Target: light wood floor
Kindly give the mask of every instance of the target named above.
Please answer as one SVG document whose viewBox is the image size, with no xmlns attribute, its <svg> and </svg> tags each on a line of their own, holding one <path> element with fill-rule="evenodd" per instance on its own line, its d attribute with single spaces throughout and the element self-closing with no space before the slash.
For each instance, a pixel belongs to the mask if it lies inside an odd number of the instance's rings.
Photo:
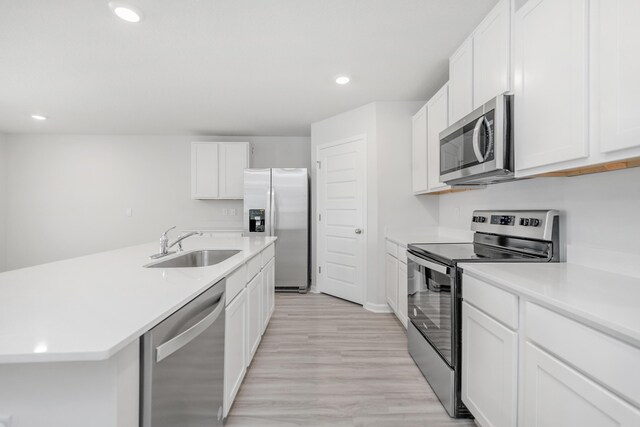
<svg viewBox="0 0 640 427">
<path fill-rule="evenodd" d="M 407 427 L 476 426 L 472 421 L 450 419 L 408 353 L 404 329 L 393 314 L 373 314 L 354 304 L 324 295 L 277 294 L 275 312 L 247 374 L 227 420 L 227 427 L 248 426 L 254 427 L 269 426 L 354 426 Z"/>
</svg>

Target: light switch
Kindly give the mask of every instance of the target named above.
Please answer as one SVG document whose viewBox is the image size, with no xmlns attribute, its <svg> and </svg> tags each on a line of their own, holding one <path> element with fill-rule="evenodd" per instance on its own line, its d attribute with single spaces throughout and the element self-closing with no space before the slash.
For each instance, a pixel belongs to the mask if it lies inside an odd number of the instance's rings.
<svg viewBox="0 0 640 427">
<path fill-rule="evenodd" d="M 126 208 L 126 209 L 125 213 L 127 217 L 131 217 L 132 215 L 132 208 Z"/>
</svg>

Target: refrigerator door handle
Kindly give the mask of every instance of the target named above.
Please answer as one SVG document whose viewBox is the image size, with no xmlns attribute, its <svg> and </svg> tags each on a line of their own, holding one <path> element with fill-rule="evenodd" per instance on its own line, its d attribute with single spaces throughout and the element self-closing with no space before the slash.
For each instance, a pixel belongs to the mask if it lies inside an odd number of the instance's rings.
<svg viewBox="0 0 640 427">
<path fill-rule="evenodd" d="M 277 231 L 276 226 L 276 197 L 275 188 L 271 186 L 270 194 L 271 198 L 270 205 L 271 205 L 270 212 L 270 221 L 272 232 L 271 230 L 271 235 L 273 236 L 277 236 L 276 231 Z"/>
</svg>

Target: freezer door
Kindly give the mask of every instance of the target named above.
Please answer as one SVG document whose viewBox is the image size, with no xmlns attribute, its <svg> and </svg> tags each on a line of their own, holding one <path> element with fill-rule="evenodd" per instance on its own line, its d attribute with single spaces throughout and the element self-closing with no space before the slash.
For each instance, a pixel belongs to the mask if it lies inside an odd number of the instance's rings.
<svg viewBox="0 0 640 427">
<path fill-rule="evenodd" d="M 245 169 L 244 176 L 244 193 L 243 224 L 245 236 L 270 236 L 272 232 L 270 221 L 271 217 L 271 169 Z"/>
<path fill-rule="evenodd" d="M 307 169 L 296 168 L 284 169 L 272 169 L 272 182 L 273 212 L 272 235 L 277 236 L 276 248 L 275 283 L 276 288 L 296 288 L 301 291 L 307 291 L 309 276 L 309 193 L 309 181 Z"/>
</svg>

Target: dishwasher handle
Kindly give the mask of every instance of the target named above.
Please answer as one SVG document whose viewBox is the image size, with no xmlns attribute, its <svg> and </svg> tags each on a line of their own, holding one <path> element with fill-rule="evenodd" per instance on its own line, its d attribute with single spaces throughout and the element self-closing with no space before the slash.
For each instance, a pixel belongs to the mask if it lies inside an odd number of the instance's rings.
<svg viewBox="0 0 640 427">
<path fill-rule="evenodd" d="M 225 292 L 223 291 L 218 299 L 212 312 L 205 317 L 200 321 L 175 337 L 157 347 L 156 348 L 156 363 L 157 363 L 168 357 L 183 347 L 211 326 L 217 319 L 225 308 L 224 302 Z"/>
</svg>

